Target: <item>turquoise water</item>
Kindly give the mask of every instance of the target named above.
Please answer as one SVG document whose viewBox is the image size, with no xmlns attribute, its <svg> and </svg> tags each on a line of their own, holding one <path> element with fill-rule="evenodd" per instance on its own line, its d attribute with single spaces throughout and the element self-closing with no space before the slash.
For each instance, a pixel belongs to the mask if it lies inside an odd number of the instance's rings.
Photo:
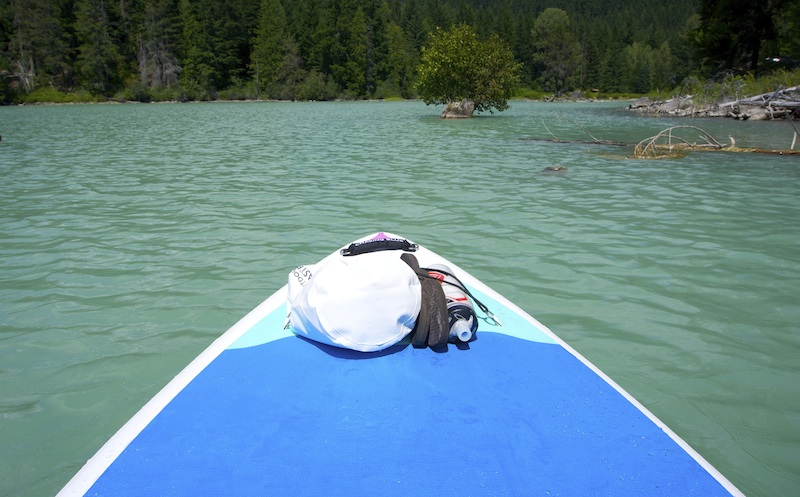
<svg viewBox="0 0 800 497">
<path fill-rule="evenodd" d="M 692 124 L 744 146 L 789 148 L 790 124 L 654 119 L 629 114 L 620 103 L 564 104 L 513 102 L 511 111 L 464 121 L 441 121 L 437 109 L 417 102 L 239 103 L 0 107 L 0 496 L 53 496 L 95 451 L 158 390 L 221 333 L 280 286 L 293 266 L 318 260 L 340 244 L 381 229 L 412 238 L 452 259 L 542 321 L 639 399 L 749 496 L 800 495 L 800 291 L 800 157 L 696 152 L 679 160 L 635 161 L 625 148 L 544 142 L 532 138 L 588 139 L 581 126 L 598 138 L 636 142 L 674 124 Z M 541 174 L 550 165 L 568 166 L 567 174 Z"/>
</svg>

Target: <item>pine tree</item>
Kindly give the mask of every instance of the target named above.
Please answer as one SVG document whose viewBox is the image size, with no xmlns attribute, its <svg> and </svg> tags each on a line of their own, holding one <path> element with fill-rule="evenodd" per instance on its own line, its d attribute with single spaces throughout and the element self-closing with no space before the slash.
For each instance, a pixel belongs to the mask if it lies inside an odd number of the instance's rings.
<svg viewBox="0 0 800 497">
<path fill-rule="evenodd" d="M 700 27 L 694 34 L 694 41 L 703 57 L 703 66 L 707 74 L 713 74 L 724 69 L 747 70 L 757 74 L 761 60 L 761 47 L 765 41 L 775 40 L 777 34 L 774 23 L 775 3 L 763 0 L 702 0 L 700 7 Z"/>
<path fill-rule="evenodd" d="M 411 43 L 415 51 L 419 52 L 426 40 L 427 33 L 425 31 L 423 19 L 418 7 L 417 0 L 410 0 L 401 6 L 400 25 Z"/>
<path fill-rule="evenodd" d="M 177 85 L 180 69 L 177 57 L 178 32 L 179 28 L 176 5 L 170 0 L 151 0 L 146 3 L 142 14 L 140 31 L 137 36 L 137 49 L 136 56 L 140 82 L 146 88 L 169 88 Z"/>
<path fill-rule="evenodd" d="M 309 62 L 308 69 L 317 71 L 319 74 L 327 75 L 331 74 L 331 69 L 333 65 L 337 63 L 338 54 L 342 51 L 337 34 L 336 21 L 338 12 L 335 11 L 333 5 L 328 4 L 320 7 L 317 12 L 311 37 L 312 41 L 312 48 L 309 54 Z"/>
<path fill-rule="evenodd" d="M 270 96 L 274 96 L 277 91 L 276 87 L 280 80 L 288 48 L 293 43 L 290 39 L 285 11 L 280 0 L 261 0 L 258 21 L 251 57 L 251 71 L 260 90 L 265 88 Z"/>
<path fill-rule="evenodd" d="M 8 40 L 6 57 L 9 62 L 9 72 L 20 81 L 23 91 L 29 92 L 40 86 L 53 84 L 58 87 L 65 87 L 72 82 L 72 61 L 69 56 L 69 42 L 64 15 L 61 6 L 62 2 L 50 0 L 10 0 L 6 8 L 8 30 Z"/>
<path fill-rule="evenodd" d="M 215 65 L 219 72 L 218 88 L 225 88 L 231 85 L 239 85 L 250 76 L 250 56 L 252 48 L 252 39 L 258 22 L 259 2 L 252 0 L 212 0 L 210 9 L 211 17 L 212 42 L 214 47 L 215 58 Z"/>
<path fill-rule="evenodd" d="M 295 0 L 284 5 L 284 9 L 286 13 L 289 30 L 298 46 L 299 55 L 303 60 L 305 64 L 308 64 L 313 47 L 313 35 L 319 16 L 319 2 L 312 0 Z"/>
<path fill-rule="evenodd" d="M 563 10 L 555 8 L 547 8 L 538 16 L 534 25 L 532 34 L 535 53 L 534 60 L 542 69 L 539 78 L 543 87 L 558 93 L 569 89 L 573 86 L 581 60 L 580 46 L 575 38 L 568 14 Z"/>
<path fill-rule="evenodd" d="M 394 23 L 390 22 L 387 28 L 387 39 L 388 49 L 387 62 L 389 70 L 385 80 L 388 92 L 400 95 L 405 98 L 411 98 L 414 82 L 414 69 L 418 61 L 417 53 L 414 47 L 412 38 L 407 36 L 402 27 Z"/>
<path fill-rule="evenodd" d="M 366 94 L 366 81 L 368 41 L 368 28 L 366 16 L 362 8 L 357 7 L 351 17 L 347 16 L 340 17 L 339 25 L 343 40 L 339 63 L 332 67 L 333 74 L 339 85 L 343 88 L 352 96 L 362 96 Z"/>
<path fill-rule="evenodd" d="M 794 2 L 786 1 L 777 9 L 775 19 L 779 42 L 776 49 L 779 54 L 800 60 L 800 2 Z"/>
<path fill-rule="evenodd" d="M 338 88 L 352 98 L 366 95 L 367 68 L 370 45 L 370 24 L 361 1 L 355 0 L 331 0 L 328 6 L 321 12 L 314 38 L 316 46 L 311 58 L 319 62 L 319 69 L 324 74 L 328 74 Z"/>
<path fill-rule="evenodd" d="M 652 79 L 653 50 L 643 43 L 635 42 L 624 49 L 627 60 L 627 65 L 630 69 L 627 87 L 635 93 L 647 93 L 651 90 Z"/>
<path fill-rule="evenodd" d="M 423 13 L 423 21 L 424 31 L 429 35 L 437 30 L 437 28 L 448 29 L 453 25 L 456 14 L 452 8 L 438 0 L 420 0 L 424 2 L 422 9 Z"/>
<path fill-rule="evenodd" d="M 606 55 L 605 51 L 611 37 L 610 28 L 604 23 L 596 23 L 584 28 L 583 34 L 581 39 L 582 51 L 583 54 L 584 78 L 580 86 L 590 89 L 598 89 L 601 85 L 601 73 Z"/>
<path fill-rule="evenodd" d="M 662 90 L 672 87 L 677 83 L 673 68 L 675 63 L 671 48 L 668 42 L 664 41 L 660 46 L 653 54 L 652 79 L 652 84 L 651 89 Z"/>
<path fill-rule="evenodd" d="M 97 94 L 109 96 L 121 88 L 125 70 L 123 58 L 119 52 L 114 27 L 114 14 L 112 7 L 103 0 L 78 0 L 76 7 L 76 15 L 75 30 L 79 44 L 78 51 L 77 69 L 84 87 Z"/>
<path fill-rule="evenodd" d="M 180 0 L 179 9 L 181 24 L 181 57 L 182 67 L 181 84 L 191 93 L 190 97 L 208 98 L 209 94 L 214 88 L 214 83 L 219 77 L 217 69 L 213 66 L 215 57 L 210 33 L 206 21 L 194 5 L 188 0 Z"/>
<path fill-rule="evenodd" d="M 383 0 L 370 0 L 365 7 L 365 14 L 367 18 L 367 33 L 366 72 L 365 76 L 366 94 L 371 97 L 375 95 L 378 85 L 387 78 L 390 71 L 388 59 L 388 25 L 390 21 L 391 14 L 388 4 Z"/>
<path fill-rule="evenodd" d="M 627 58 L 624 53 L 624 47 L 620 41 L 607 47 L 605 55 L 602 62 L 599 85 L 602 91 L 612 93 L 619 93 L 629 91 L 630 72 L 627 63 Z"/>
</svg>

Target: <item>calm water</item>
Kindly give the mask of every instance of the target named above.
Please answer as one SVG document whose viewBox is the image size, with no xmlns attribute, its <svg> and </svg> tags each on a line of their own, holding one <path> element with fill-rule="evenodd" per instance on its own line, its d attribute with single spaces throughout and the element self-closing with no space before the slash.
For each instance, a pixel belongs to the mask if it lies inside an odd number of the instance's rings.
<svg viewBox="0 0 800 497">
<path fill-rule="evenodd" d="M 636 142 L 673 124 L 695 124 L 723 139 L 732 134 L 740 145 L 789 148 L 790 124 L 648 119 L 619 110 L 623 104 L 551 104 L 515 102 L 509 112 L 463 121 L 440 121 L 437 109 L 417 102 L 364 103 L 242 103 L 64 106 L 0 108 L 0 496 L 52 496 L 123 423 L 217 336 L 285 282 L 287 273 L 298 264 L 316 261 L 334 248 L 372 231 L 387 230 L 412 238 L 451 258 L 545 323 L 650 408 L 749 496 L 800 496 L 800 157 L 699 153 L 675 160 L 645 161 L 628 159 L 623 148 L 541 142 L 529 138 L 587 139 L 580 125 L 599 138 Z M 549 165 L 568 166 L 567 174 L 540 174 Z"/>
</svg>

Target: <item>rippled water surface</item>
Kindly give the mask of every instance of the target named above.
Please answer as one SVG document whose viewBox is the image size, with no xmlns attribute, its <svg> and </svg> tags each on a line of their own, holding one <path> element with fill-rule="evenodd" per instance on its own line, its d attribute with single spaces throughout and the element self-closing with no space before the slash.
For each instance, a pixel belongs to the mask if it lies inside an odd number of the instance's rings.
<svg viewBox="0 0 800 497">
<path fill-rule="evenodd" d="M 440 121 L 437 109 L 417 103 L 240 103 L 0 107 L 0 496 L 53 496 L 96 450 L 160 388 L 221 333 L 285 282 L 290 268 L 317 260 L 338 246 L 373 231 L 388 230 L 411 238 L 451 258 L 545 323 L 651 409 L 749 496 L 800 496 L 800 157 L 697 152 L 678 160 L 635 161 L 627 148 L 547 142 L 535 138 L 570 140 L 604 139 L 636 142 L 674 124 L 692 124 L 744 146 L 789 148 L 790 124 L 648 119 L 619 110 L 624 104 L 551 104 L 514 102 L 510 111 L 463 121 Z M 566 174 L 541 174 L 544 166 L 568 166 Z"/>
</svg>

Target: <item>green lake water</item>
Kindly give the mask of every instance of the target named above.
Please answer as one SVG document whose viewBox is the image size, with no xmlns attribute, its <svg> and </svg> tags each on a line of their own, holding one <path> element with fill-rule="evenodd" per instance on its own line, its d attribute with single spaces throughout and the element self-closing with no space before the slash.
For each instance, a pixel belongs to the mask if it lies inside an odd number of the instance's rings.
<svg viewBox="0 0 800 497">
<path fill-rule="evenodd" d="M 636 142 L 674 124 L 696 125 L 725 141 L 730 134 L 742 146 L 789 148 L 791 124 L 645 118 L 625 111 L 623 103 L 556 104 L 513 102 L 510 111 L 461 121 L 440 121 L 437 108 L 414 102 L 353 102 L 349 103 L 227 103 L 5 107 L 0 113 L 0 496 L 52 496 L 123 423 L 220 334 L 280 286 L 294 266 L 316 261 L 337 247 L 373 231 L 386 230 L 408 237 L 450 258 L 540 320 L 624 387 L 750 496 L 797 496 L 800 486 L 800 157 L 698 152 L 677 160 L 631 160 L 629 149 L 535 139 L 588 140 L 581 126 L 600 139 Z M 564 174 L 541 174 L 544 166 L 568 166 Z"/>
</svg>

